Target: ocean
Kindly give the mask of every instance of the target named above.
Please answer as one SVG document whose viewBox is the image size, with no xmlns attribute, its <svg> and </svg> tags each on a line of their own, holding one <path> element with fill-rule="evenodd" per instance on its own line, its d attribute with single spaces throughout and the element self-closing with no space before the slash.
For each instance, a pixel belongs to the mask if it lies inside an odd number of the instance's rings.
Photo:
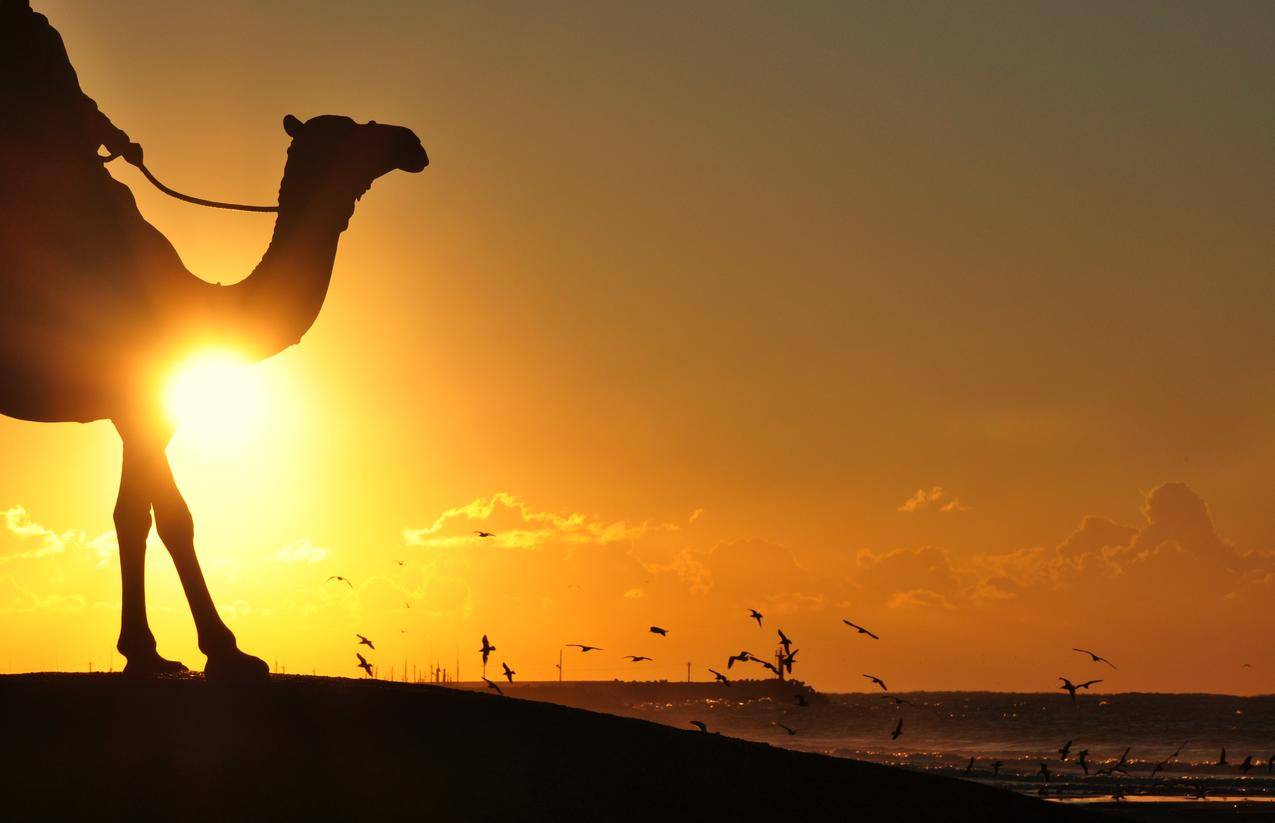
<svg viewBox="0 0 1275 823">
<path fill-rule="evenodd" d="M 1083 802 L 1123 795 L 1132 802 L 1204 796 L 1212 800 L 1275 801 L 1275 696 L 1241 697 L 1220 695 L 1131 693 L 1081 696 L 1073 703 L 1066 695 L 965 692 L 812 695 L 806 708 L 800 707 L 793 694 L 736 695 L 724 687 L 709 697 L 626 701 L 610 711 L 686 728 L 690 720 L 705 721 L 710 731 L 795 749 L 947 774 L 1065 801 Z M 898 739 L 890 737 L 900 719 L 904 725 Z M 1254 765 L 1246 772 L 1240 768 L 1247 756 Z M 1077 758 L 1084 751 L 1088 774 Z M 1059 750 L 1071 741 L 1065 760 Z M 1226 764 L 1219 763 L 1225 747 Z M 1040 770 L 1045 763 L 1049 779 Z"/>
</svg>

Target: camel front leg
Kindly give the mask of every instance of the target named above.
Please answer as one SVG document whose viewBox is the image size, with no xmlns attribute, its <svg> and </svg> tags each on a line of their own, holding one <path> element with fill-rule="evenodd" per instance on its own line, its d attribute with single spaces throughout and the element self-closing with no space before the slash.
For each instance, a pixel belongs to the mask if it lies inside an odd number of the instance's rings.
<svg viewBox="0 0 1275 823">
<path fill-rule="evenodd" d="M 265 661 L 239 650 L 234 635 L 221 619 L 213 602 L 195 552 L 193 517 L 175 482 L 165 451 L 166 439 L 154 456 L 153 483 L 151 490 L 151 500 L 154 508 L 157 532 L 170 553 L 189 603 L 196 626 L 200 650 L 209 658 L 204 672 L 211 678 L 257 679 L 268 675 L 269 668 Z"/>
<path fill-rule="evenodd" d="M 182 663 L 163 658 L 156 652 L 156 642 L 147 620 L 144 583 L 146 542 L 152 525 L 150 497 L 147 489 L 145 463 L 135 446 L 126 440 L 123 450 L 120 487 L 114 512 L 114 520 L 120 556 L 122 593 L 121 629 L 116 649 L 127 659 L 125 674 L 157 674 L 186 670 Z"/>
<path fill-rule="evenodd" d="M 153 507 L 156 529 L 173 561 L 192 612 L 197 631 L 199 648 L 209 658 L 204 672 L 210 677 L 255 678 L 269 674 L 266 662 L 238 650 L 235 638 L 217 612 L 195 553 L 193 518 L 174 481 L 165 451 L 170 435 L 169 431 L 160 434 L 151 429 L 143 429 L 124 435 L 127 452 L 129 443 L 133 443 L 136 469 L 149 506 Z"/>
</svg>

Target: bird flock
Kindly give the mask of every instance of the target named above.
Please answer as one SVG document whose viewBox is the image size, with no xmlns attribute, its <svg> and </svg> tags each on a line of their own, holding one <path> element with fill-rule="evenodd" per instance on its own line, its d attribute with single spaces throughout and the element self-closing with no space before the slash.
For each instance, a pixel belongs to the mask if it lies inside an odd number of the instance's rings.
<svg viewBox="0 0 1275 823">
<path fill-rule="evenodd" d="M 777 646 L 772 661 L 745 650 L 726 656 L 725 669 L 732 672 L 736 664 L 757 664 L 780 680 L 792 673 L 800 649 L 793 648 L 794 642 L 782 629 L 776 628 Z M 1085 747 L 1072 754 L 1075 740 L 1067 740 L 1058 750 L 1058 764 L 1072 762 L 1081 769 L 1084 777 L 1112 777 L 1128 774 L 1131 747 L 1127 747 L 1118 757 L 1092 769 L 1089 750 Z M 484 633 L 479 650 L 483 668 L 482 680 L 489 690 L 503 696 L 499 683 L 486 677 L 486 667 L 496 647 Z M 1102 677 L 1078 682 L 1060 674 L 1058 689 L 1067 693 L 1072 703 L 1076 704 L 1077 692 L 1105 682 Z M 880 695 L 897 706 L 910 705 L 908 701 L 891 693 L 883 677 L 863 672 L 862 677 L 881 690 Z M 1150 776 L 1154 778 L 1180 758 L 1185 742 L 1174 751 L 1154 764 Z M 1114 671 L 1119 669 L 1110 659 L 1088 648 L 1072 647 L 1072 651 L 1087 656 L 1091 663 L 1103 664 Z M 844 617 L 841 622 L 859 636 L 879 642 L 880 635 Z M 1204 799 L 1210 790 L 1197 782 L 1184 782 L 1188 798 Z M 1050 767 L 1050 761 L 1039 761 L 1035 775 L 1047 785 L 1055 773 Z M 566 643 L 563 647 L 577 649 L 581 655 L 606 651 L 604 647 L 583 643 Z M 729 688 L 732 684 L 731 676 L 713 667 L 705 667 L 716 683 Z M 1250 754 L 1235 768 L 1244 776 L 1262 764 Z M 374 677 L 373 665 L 359 652 L 355 651 L 356 665 L 368 677 Z M 892 742 L 904 734 L 904 719 L 900 715 L 888 733 Z M 754 608 L 747 608 L 747 619 L 754 621 L 759 629 L 764 627 L 765 614 Z M 511 685 L 517 672 L 502 659 L 500 675 Z M 655 661 L 652 656 L 629 653 L 621 658 L 633 664 Z M 671 630 L 657 625 L 650 625 L 647 632 L 658 637 L 667 638 Z M 799 735 L 798 729 L 775 720 L 772 725 L 790 736 Z M 375 651 L 374 641 L 356 632 L 357 645 Z M 806 694 L 799 692 L 794 695 L 796 709 L 810 707 Z M 1230 768 L 1226 750 L 1223 746 L 1214 767 Z M 995 759 L 990 765 L 992 776 L 998 778 L 1004 763 Z M 703 733 L 710 733 L 707 724 L 700 720 L 692 720 L 688 723 Z M 1119 801 L 1126 796 L 1117 784 L 1111 791 L 1112 799 Z M 347 578 L 333 574 L 328 580 L 354 586 Z M 1275 772 L 1275 753 L 1266 762 L 1266 773 Z M 963 771 L 972 775 L 976 758 L 971 756 Z M 478 539 L 496 536 L 492 532 L 475 530 Z M 1046 786 L 1041 786 L 1039 794 L 1047 794 Z"/>
</svg>

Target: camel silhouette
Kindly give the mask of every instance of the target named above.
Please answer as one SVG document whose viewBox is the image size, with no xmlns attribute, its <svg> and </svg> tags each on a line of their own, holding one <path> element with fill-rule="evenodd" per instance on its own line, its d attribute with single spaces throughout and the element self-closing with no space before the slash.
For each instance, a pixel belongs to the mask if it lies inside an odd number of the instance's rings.
<svg viewBox="0 0 1275 823">
<path fill-rule="evenodd" d="M 176 364 L 209 347 L 229 348 L 254 361 L 267 358 L 298 342 L 315 320 L 327 293 L 340 235 L 346 229 L 356 203 L 375 179 L 393 170 L 420 172 L 429 162 L 420 140 L 410 129 L 325 114 L 303 122 L 289 114 L 283 126 L 291 141 L 280 190 L 274 234 L 262 259 L 247 279 L 226 287 L 209 283 L 189 272 L 168 240 L 142 217 L 128 188 L 112 178 L 86 143 L 23 140 L 0 128 L 0 414 L 38 422 L 112 421 L 122 441 L 121 479 L 114 515 L 121 564 L 122 610 L 118 649 L 127 659 L 126 673 L 151 674 L 182 670 L 184 665 L 159 656 L 146 616 L 144 577 L 145 542 L 153 524 L 170 554 L 189 602 L 209 677 L 261 677 L 269 671 L 265 662 L 241 651 L 216 609 L 195 554 L 193 517 L 173 478 L 165 450 L 174 431 L 161 408 L 160 386 Z"/>
</svg>

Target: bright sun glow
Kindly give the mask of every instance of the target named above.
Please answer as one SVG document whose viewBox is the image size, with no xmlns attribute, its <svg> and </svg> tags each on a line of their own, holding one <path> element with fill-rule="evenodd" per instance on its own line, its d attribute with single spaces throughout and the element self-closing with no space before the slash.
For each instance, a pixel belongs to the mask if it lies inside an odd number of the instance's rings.
<svg viewBox="0 0 1275 823">
<path fill-rule="evenodd" d="M 174 373 L 165 390 L 165 407 L 170 419 L 186 433 L 208 445 L 222 447 L 237 445 L 249 439 L 262 428 L 266 410 L 266 393 L 263 379 L 258 370 L 231 351 L 215 351 L 200 354 L 183 363 Z"/>
</svg>

